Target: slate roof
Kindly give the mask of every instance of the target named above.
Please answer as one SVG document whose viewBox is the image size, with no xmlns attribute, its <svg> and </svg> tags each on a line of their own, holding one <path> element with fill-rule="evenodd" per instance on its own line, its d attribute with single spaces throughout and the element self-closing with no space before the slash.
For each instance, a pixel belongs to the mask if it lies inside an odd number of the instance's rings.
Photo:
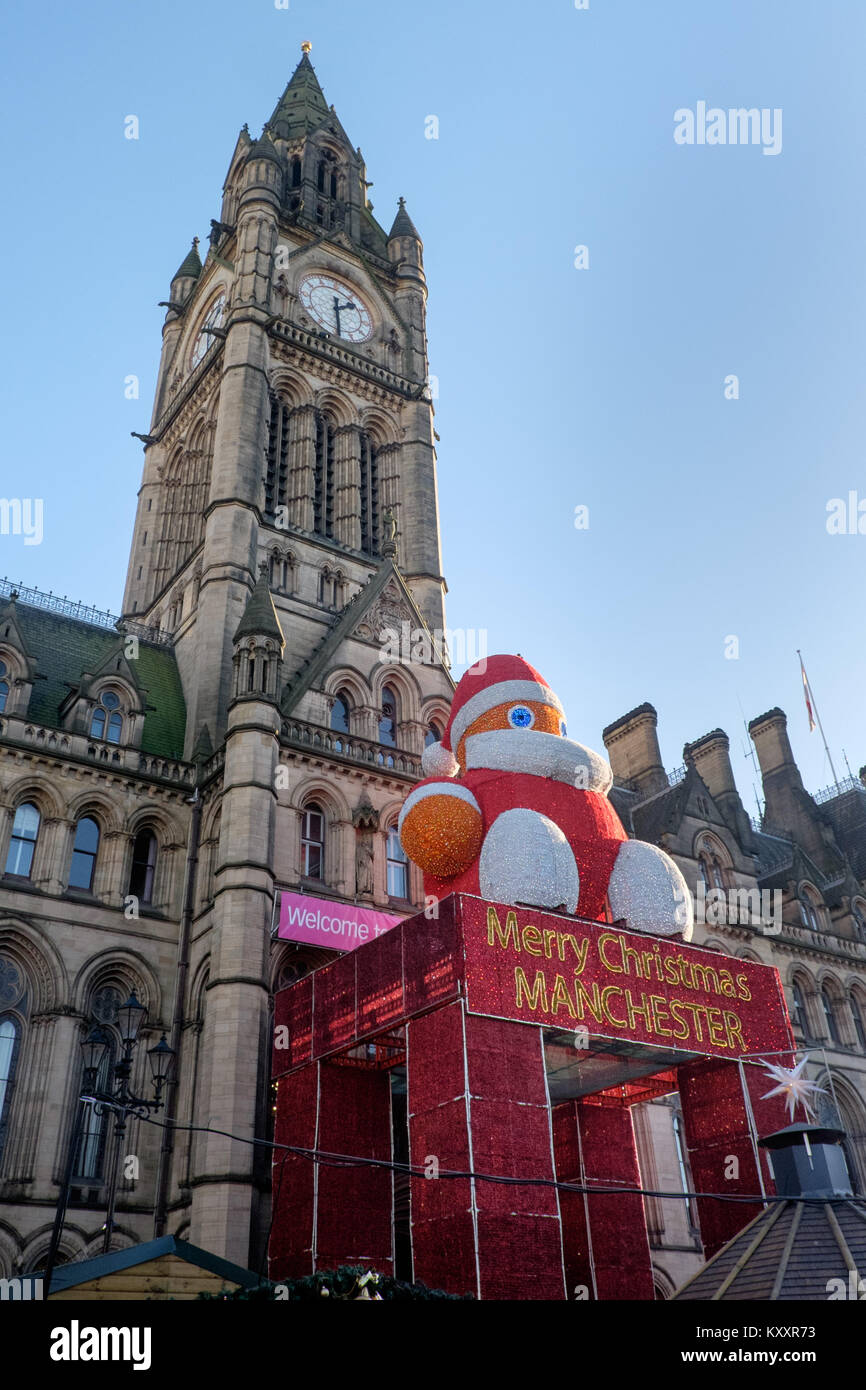
<svg viewBox="0 0 866 1390">
<path fill-rule="evenodd" d="M 420 237 L 405 207 L 405 198 L 399 197 L 399 208 L 389 235 L 389 240 L 397 237 L 408 236 L 420 241 Z"/>
<path fill-rule="evenodd" d="M 54 1294 L 96 1279 L 108 1277 L 122 1271 L 170 1254 L 193 1266 L 204 1269 L 219 1276 L 227 1282 L 236 1284 L 244 1288 L 253 1288 L 269 1282 L 250 1271 L 173 1236 L 167 1236 L 87 1260 L 73 1262 L 57 1267 L 52 1273 L 50 1293 Z"/>
<path fill-rule="evenodd" d="M 96 672 L 113 652 L 122 650 L 122 634 L 85 622 L 23 604 L 19 599 L 15 609 L 15 620 L 30 654 L 35 659 L 39 677 L 35 680 L 27 714 L 35 722 L 54 728 L 60 728 L 60 707 L 73 688 L 78 686 L 84 672 Z M 146 705 L 141 747 L 146 753 L 173 759 L 182 757 L 186 723 L 186 706 L 174 652 L 170 648 L 157 646 L 141 641 L 135 667 Z"/>
<path fill-rule="evenodd" d="M 318 128 L 331 113 L 307 53 L 305 52 L 267 124 L 267 128 L 275 136 L 291 140 Z"/>
<path fill-rule="evenodd" d="M 172 278 L 172 280 L 184 277 L 198 278 L 202 270 L 202 263 L 198 251 L 198 238 L 194 238 L 191 249 Z"/>
<path fill-rule="evenodd" d="M 847 1291 L 850 1262 L 862 1275 L 866 1270 L 866 1202 L 852 1198 L 829 1201 L 794 1199 L 771 1205 L 740 1232 L 673 1296 L 675 1301 L 828 1301 L 828 1281 L 839 1278 Z"/>
</svg>

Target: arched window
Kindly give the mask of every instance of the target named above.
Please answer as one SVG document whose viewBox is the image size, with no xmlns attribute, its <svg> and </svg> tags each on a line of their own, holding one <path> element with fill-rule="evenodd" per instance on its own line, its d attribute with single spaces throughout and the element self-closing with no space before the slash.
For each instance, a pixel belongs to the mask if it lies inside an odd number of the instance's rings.
<svg viewBox="0 0 866 1390">
<path fill-rule="evenodd" d="M 110 1114 L 97 1103 L 83 1099 L 79 1102 L 83 1110 L 82 1129 L 76 1156 L 74 1176 L 80 1180 L 92 1181 L 101 1179 L 104 1171 L 107 1140 L 111 1119 Z M 116 1055 L 116 1043 L 112 1031 L 105 1029 L 109 1041 L 95 1080 L 94 1091 L 109 1091 Z"/>
<path fill-rule="evenodd" d="M 0 713 L 4 712 L 6 705 L 9 692 L 9 684 L 8 680 L 9 672 L 8 668 L 5 662 L 0 659 Z"/>
<path fill-rule="evenodd" d="M 302 163 L 300 157 L 294 156 L 291 162 L 291 187 L 295 188 L 299 187 L 301 183 L 302 167 Z"/>
<path fill-rule="evenodd" d="M 815 892 L 807 886 L 802 886 L 799 895 L 799 904 L 802 924 L 806 928 L 817 932 L 821 932 L 821 908 Z"/>
<path fill-rule="evenodd" d="M 303 877 L 312 879 L 323 880 L 324 876 L 325 818 L 321 807 L 316 803 L 311 803 L 304 811 L 302 821 L 301 848 L 301 872 Z"/>
<path fill-rule="evenodd" d="M 442 737 L 442 733 L 438 726 L 435 722 L 430 722 L 425 738 L 425 742 L 424 746 L 428 747 L 435 743 L 440 742 Z"/>
<path fill-rule="evenodd" d="M 0 1161 L 1 1163 L 9 1122 L 21 1036 L 21 1026 L 12 1015 L 0 1016 Z"/>
<path fill-rule="evenodd" d="M 698 860 L 700 873 L 707 892 L 718 889 L 724 891 L 726 886 L 724 867 L 719 849 L 713 840 L 706 838 L 701 841 L 699 845 Z"/>
<path fill-rule="evenodd" d="M 5 873 L 28 879 L 31 874 L 34 854 L 39 832 L 41 818 L 40 813 L 36 806 L 28 802 L 19 806 L 15 814 L 5 869 Z"/>
<path fill-rule="evenodd" d="M 361 485 L 360 489 L 361 529 L 361 552 L 372 555 L 378 555 L 380 542 L 379 513 L 379 486 L 378 449 L 374 440 L 364 431 L 360 437 L 360 449 Z"/>
<path fill-rule="evenodd" d="M 862 942 L 866 942 L 866 906 L 861 899 L 854 902 L 852 909 L 852 913 L 856 938 Z"/>
<path fill-rule="evenodd" d="M 835 1008 L 835 1002 L 828 987 L 824 984 L 820 993 L 823 1012 L 827 1027 L 827 1035 L 833 1043 L 839 1045 L 841 1040 Z"/>
<path fill-rule="evenodd" d="M 853 1024 L 860 1049 L 866 1053 L 866 1018 L 861 1000 L 853 989 L 849 996 L 849 1003 Z"/>
<path fill-rule="evenodd" d="M 69 879 L 69 887 L 89 892 L 92 887 L 100 836 L 99 826 L 92 817 L 84 817 L 77 822 Z"/>
<path fill-rule="evenodd" d="M 141 904 L 150 904 L 152 900 L 154 879 L 157 855 L 157 837 L 151 828 L 144 828 L 138 832 L 133 842 L 132 861 L 128 894 L 138 899 Z"/>
<path fill-rule="evenodd" d="M 100 697 L 91 719 L 90 736 L 117 744 L 121 742 L 123 719 L 120 710 L 121 703 L 119 698 L 113 691 L 105 691 Z"/>
<path fill-rule="evenodd" d="M 286 507 L 288 502 L 289 447 L 291 406 L 275 395 L 271 395 L 271 406 L 265 489 L 265 514 L 270 519 L 274 519 L 277 509 Z"/>
<path fill-rule="evenodd" d="M 347 692 L 343 691 L 336 696 L 331 710 L 330 727 L 333 731 L 346 734 L 350 732 L 349 723 L 349 718 L 351 705 Z"/>
<path fill-rule="evenodd" d="M 799 981 L 793 980 L 791 988 L 793 1007 L 793 1016 L 792 1021 L 795 1028 L 805 1037 L 809 1037 L 808 1016 L 803 989 Z"/>
<path fill-rule="evenodd" d="M 315 468 L 314 473 L 314 534 L 333 539 L 334 499 L 335 435 L 334 422 L 323 412 L 316 412 Z"/>
<path fill-rule="evenodd" d="M 385 686 L 382 693 L 382 706 L 378 729 L 378 742 L 396 748 L 396 741 L 398 714 L 397 697 L 392 687 Z"/>
<path fill-rule="evenodd" d="M 402 900 L 408 900 L 408 866 L 406 854 L 401 844 L 397 827 L 393 826 L 387 831 L 387 890 L 389 897 Z"/>
</svg>

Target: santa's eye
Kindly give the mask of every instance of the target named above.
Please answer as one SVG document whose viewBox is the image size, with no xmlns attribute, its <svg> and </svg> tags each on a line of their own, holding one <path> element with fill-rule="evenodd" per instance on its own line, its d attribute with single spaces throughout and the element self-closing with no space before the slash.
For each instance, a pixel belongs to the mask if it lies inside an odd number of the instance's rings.
<svg viewBox="0 0 866 1390">
<path fill-rule="evenodd" d="M 534 716 L 532 712 L 528 707 L 521 705 L 517 705 L 510 709 L 507 716 L 509 724 L 513 727 L 522 729 L 531 727 L 534 723 Z"/>
<path fill-rule="evenodd" d="M 567 728 L 565 720 L 560 720 L 559 728 L 560 730 L 560 734 L 564 739 L 567 735 Z"/>
</svg>

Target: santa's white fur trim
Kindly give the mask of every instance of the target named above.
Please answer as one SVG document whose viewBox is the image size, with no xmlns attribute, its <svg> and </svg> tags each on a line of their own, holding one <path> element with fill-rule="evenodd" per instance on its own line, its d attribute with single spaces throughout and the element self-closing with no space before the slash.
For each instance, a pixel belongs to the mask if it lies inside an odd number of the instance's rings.
<svg viewBox="0 0 866 1390">
<path fill-rule="evenodd" d="M 574 741 L 553 734 L 532 729 L 524 730 L 507 729 L 487 731 L 466 738 L 465 753 L 467 769 L 485 769 L 507 772 L 525 772 L 566 783 L 575 788 L 607 794 L 613 782 L 612 771 L 607 761 L 598 754 Z"/>
<path fill-rule="evenodd" d="M 435 742 L 424 748 L 421 761 L 423 774 L 427 777 L 439 776 L 452 777 L 456 776 L 459 770 L 459 764 L 451 751 L 440 742 Z"/>
</svg>

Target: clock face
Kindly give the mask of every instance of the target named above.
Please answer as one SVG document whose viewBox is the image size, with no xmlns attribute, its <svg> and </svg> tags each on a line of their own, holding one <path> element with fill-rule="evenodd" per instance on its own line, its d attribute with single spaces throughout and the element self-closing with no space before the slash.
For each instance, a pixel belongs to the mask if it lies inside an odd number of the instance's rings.
<svg viewBox="0 0 866 1390">
<path fill-rule="evenodd" d="M 194 341 L 190 361 L 191 368 L 196 367 L 215 340 L 209 329 L 221 326 L 225 305 L 225 294 L 220 294 L 210 307 L 203 321 L 200 329 Z"/>
<path fill-rule="evenodd" d="M 372 335 L 373 325 L 371 313 L 358 292 L 345 283 L 327 274 L 313 274 L 305 277 L 299 285 L 299 299 L 305 310 L 318 325 L 341 339 L 354 343 L 366 342 Z"/>
</svg>

